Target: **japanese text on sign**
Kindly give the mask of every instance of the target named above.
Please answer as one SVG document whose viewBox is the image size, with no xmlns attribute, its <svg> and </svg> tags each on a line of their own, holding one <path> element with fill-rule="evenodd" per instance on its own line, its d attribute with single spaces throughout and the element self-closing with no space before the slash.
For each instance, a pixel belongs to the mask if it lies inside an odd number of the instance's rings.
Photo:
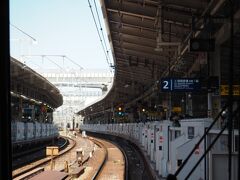
<svg viewBox="0 0 240 180">
<path fill-rule="evenodd" d="M 199 79 L 189 78 L 163 78 L 161 81 L 161 90 L 166 92 L 167 91 L 184 92 L 199 91 L 200 89 L 200 81 Z"/>
<path fill-rule="evenodd" d="M 225 96 L 223 95 L 229 95 L 229 86 L 227 85 L 221 85 L 221 95 Z M 233 85 L 233 95 L 236 96 L 240 96 L 240 85 Z"/>
</svg>

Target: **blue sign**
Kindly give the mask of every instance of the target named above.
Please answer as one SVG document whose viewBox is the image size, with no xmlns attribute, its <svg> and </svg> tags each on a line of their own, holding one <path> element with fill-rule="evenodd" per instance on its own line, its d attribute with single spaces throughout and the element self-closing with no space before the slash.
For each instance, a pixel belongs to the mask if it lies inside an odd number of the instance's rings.
<svg viewBox="0 0 240 180">
<path fill-rule="evenodd" d="M 195 78 L 162 78 L 161 81 L 161 88 L 162 92 L 190 92 L 199 91 L 201 88 L 200 80 Z"/>
</svg>

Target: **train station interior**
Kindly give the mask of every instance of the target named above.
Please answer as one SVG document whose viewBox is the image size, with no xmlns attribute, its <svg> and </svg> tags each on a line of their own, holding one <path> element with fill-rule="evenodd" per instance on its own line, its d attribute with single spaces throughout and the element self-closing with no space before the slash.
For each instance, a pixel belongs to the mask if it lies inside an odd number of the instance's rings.
<svg viewBox="0 0 240 180">
<path fill-rule="evenodd" d="M 157 179 L 161 180 L 170 179 L 170 175 L 179 180 L 185 179 L 218 180 L 237 180 L 240 176 L 239 168 L 240 158 L 239 154 L 240 140 L 239 136 L 240 126 L 240 0 L 106 0 L 99 0 L 105 28 L 114 63 L 109 66 L 114 75 L 98 76 L 84 87 L 99 86 L 102 92 L 98 100 L 86 105 L 78 104 L 80 97 L 74 99 L 77 103 L 73 104 L 74 108 L 74 116 L 67 119 L 63 119 L 66 114 L 57 117 L 64 127 L 60 129 L 54 118 L 54 112 L 65 103 L 66 98 L 56 84 L 64 85 L 65 80 L 58 82 L 58 78 L 50 80 L 53 76 L 45 77 L 10 55 L 9 12 L 9 0 L 4 0 L 1 4 L 2 43 L 1 47 L 0 76 L 1 80 L 0 135 L 0 179 L 11 179 L 16 175 L 12 168 L 15 162 L 11 159 L 21 155 L 32 146 L 46 142 L 53 147 L 53 142 L 62 143 L 63 139 L 67 139 L 59 149 L 65 151 L 63 147 L 72 146 L 77 160 L 72 160 L 72 168 L 66 161 L 60 161 L 59 165 L 64 165 L 64 170 L 59 170 L 64 178 L 72 178 L 85 171 L 83 177 L 87 176 L 88 171 L 94 174 L 94 178 L 108 176 L 113 179 L 111 172 L 119 168 L 118 178 L 123 179 Z M 94 169 L 96 165 L 92 159 L 103 154 L 100 148 L 106 149 L 109 159 L 113 158 L 114 162 L 107 175 L 107 169 L 94 173 L 88 169 Z M 89 80 L 89 76 L 79 76 L 79 82 L 71 80 L 70 84 L 76 88 Z M 88 1 L 91 12 L 95 1 Z M 87 153 L 79 155 L 85 147 Z M 100 142 L 101 138 L 109 142 Z M 91 164 L 91 168 L 83 163 Z M 119 166 L 120 161 L 125 168 Z M 96 79 L 101 79 L 96 84 Z M 106 82 L 102 83 L 103 78 Z"/>
</svg>

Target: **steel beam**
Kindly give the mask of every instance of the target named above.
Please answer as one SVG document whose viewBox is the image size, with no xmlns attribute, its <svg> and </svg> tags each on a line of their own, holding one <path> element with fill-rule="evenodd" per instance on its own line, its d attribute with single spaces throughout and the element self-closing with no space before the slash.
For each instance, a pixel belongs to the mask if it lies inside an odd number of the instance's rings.
<svg viewBox="0 0 240 180">
<path fill-rule="evenodd" d="M 157 6 L 149 6 L 145 4 L 144 6 L 138 3 L 131 2 L 125 1 L 116 1 L 112 0 L 114 1 L 108 1 L 106 4 L 107 10 L 109 11 L 113 11 L 119 13 L 129 13 L 132 15 L 145 18 L 149 18 L 151 19 L 155 17 L 157 10 Z"/>
<path fill-rule="evenodd" d="M 136 56 L 147 59 L 153 60 L 157 62 L 157 61 L 161 61 L 166 62 L 168 61 L 168 56 L 165 56 L 161 54 L 154 55 L 150 53 L 142 52 L 137 50 L 131 49 L 127 49 L 119 47 L 115 47 L 114 50 L 117 53 L 115 54 L 119 53 L 123 53 L 122 54 L 127 56 L 129 55 L 132 56 Z"/>
</svg>

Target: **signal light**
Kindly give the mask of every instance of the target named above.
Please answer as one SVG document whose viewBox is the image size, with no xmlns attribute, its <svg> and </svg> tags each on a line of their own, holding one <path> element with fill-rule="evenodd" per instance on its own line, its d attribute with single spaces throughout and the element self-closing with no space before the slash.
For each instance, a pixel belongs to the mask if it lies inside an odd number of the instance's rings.
<svg viewBox="0 0 240 180">
<path fill-rule="evenodd" d="M 121 117 L 124 116 L 123 107 L 122 106 L 118 106 L 116 109 L 116 115 Z"/>
</svg>

